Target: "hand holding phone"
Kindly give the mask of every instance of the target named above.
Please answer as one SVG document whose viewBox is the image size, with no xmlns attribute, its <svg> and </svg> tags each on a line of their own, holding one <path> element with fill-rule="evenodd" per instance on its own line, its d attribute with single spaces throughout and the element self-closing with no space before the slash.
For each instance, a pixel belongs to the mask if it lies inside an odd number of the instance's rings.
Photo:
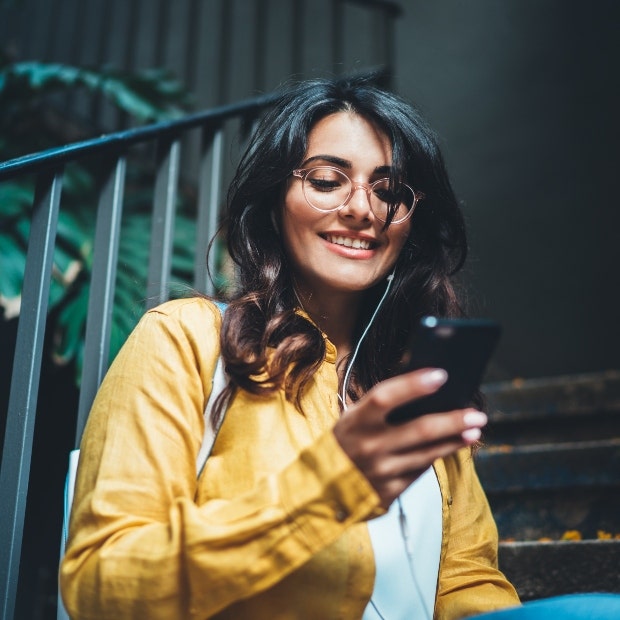
<svg viewBox="0 0 620 620">
<path fill-rule="evenodd" d="M 418 399 L 391 411 L 386 418 L 389 423 L 398 424 L 425 414 L 466 408 L 471 405 L 473 397 L 481 382 L 487 365 L 501 334 L 501 326 L 495 321 L 484 319 L 446 319 L 432 317 L 423 317 L 412 334 L 403 365 L 403 372 L 424 368 L 444 368 L 448 374 L 448 379 L 435 393 Z"/>
</svg>

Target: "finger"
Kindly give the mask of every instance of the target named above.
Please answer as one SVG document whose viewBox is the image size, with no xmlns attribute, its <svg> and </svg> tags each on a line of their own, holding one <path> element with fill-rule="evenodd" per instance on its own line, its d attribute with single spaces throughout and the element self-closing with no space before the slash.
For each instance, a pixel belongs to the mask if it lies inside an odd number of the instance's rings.
<svg viewBox="0 0 620 620">
<path fill-rule="evenodd" d="M 429 468 L 437 459 L 446 457 L 464 447 L 466 442 L 454 440 L 427 447 L 418 451 L 391 455 L 382 460 L 369 478 L 382 500 L 382 505 L 387 508 L 390 504 Z"/>
<path fill-rule="evenodd" d="M 397 426 L 386 424 L 381 421 L 359 425 L 359 417 L 341 418 L 334 431 L 337 438 L 345 451 L 360 468 L 371 476 L 370 470 L 374 467 L 376 461 L 387 455 L 405 453 L 418 450 L 450 441 L 455 442 L 457 448 L 475 443 L 481 436 L 481 429 L 487 422 L 487 416 L 482 412 L 472 409 L 465 409 L 445 413 L 429 414 Z"/>
<path fill-rule="evenodd" d="M 462 439 L 456 437 L 445 441 L 427 446 L 415 451 L 390 455 L 389 459 L 393 476 L 410 476 L 425 470 L 429 467 L 438 459 L 445 458 L 467 445 Z"/>
<path fill-rule="evenodd" d="M 447 379 L 447 373 L 444 369 L 428 368 L 406 373 L 383 381 L 375 386 L 357 403 L 360 414 L 369 415 L 372 419 L 383 420 L 387 412 L 420 397 L 426 396 L 436 391 Z"/>
<path fill-rule="evenodd" d="M 383 434 L 383 438 L 387 445 L 392 445 L 392 452 L 405 452 L 427 445 L 444 442 L 450 439 L 458 438 L 460 442 L 470 445 L 479 439 L 481 435 L 481 429 L 487 424 L 487 416 L 482 412 L 472 409 L 466 409 L 443 413 L 429 414 L 395 427 L 389 425 Z"/>
</svg>

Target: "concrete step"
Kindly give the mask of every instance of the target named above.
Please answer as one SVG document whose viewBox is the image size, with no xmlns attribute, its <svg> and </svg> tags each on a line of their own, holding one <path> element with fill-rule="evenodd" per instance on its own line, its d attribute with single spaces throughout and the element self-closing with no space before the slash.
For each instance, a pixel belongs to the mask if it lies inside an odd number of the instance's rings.
<svg viewBox="0 0 620 620">
<path fill-rule="evenodd" d="M 578 375 L 525 380 L 517 379 L 512 381 L 487 384 L 483 387 L 487 400 L 487 410 L 491 420 L 485 432 L 485 441 L 490 444 L 522 445 L 536 443 L 555 443 L 567 441 L 584 441 L 620 437 L 620 370 L 610 370 L 603 372 Z"/>
<path fill-rule="evenodd" d="M 488 492 L 516 492 L 535 489 L 571 489 L 595 486 L 599 487 L 620 486 L 620 436 L 610 439 L 576 442 L 546 443 L 514 446 L 506 444 L 502 445 L 491 445 L 480 450 L 477 456 L 477 467 L 483 484 Z"/>
<path fill-rule="evenodd" d="M 522 601 L 544 598 L 563 594 L 593 592 L 611 592 L 620 593 L 620 540 L 600 540 L 602 541 L 550 542 L 546 543 L 524 542 L 501 543 L 499 551 L 499 567 L 516 587 Z"/>
<path fill-rule="evenodd" d="M 583 592 L 620 592 L 620 537 L 620 516 L 620 371 L 613 370 L 601 373 L 489 384 L 483 387 L 488 400 L 489 424 L 485 431 L 484 444 L 476 456 L 477 469 L 497 523 L 500 537 L 499 566 L 515 585 L 523 601 L 564 594 Z M 573 531 L 583 540 L 560 540 L 568 531 Z"/>
<path fill-rule="evenodd" d="M 579 443 L 543 444 L 525 446 L 491 447 L 481 450 L 476 457 L 476 465 L 481 482 L 486 492 L 498 526 L 500 539 L 535 540 L 542 538 L 560 539 L 567 530 L 578 530 L 584 538 L 596 539 L 601 531 L 620 536 L 620 438 Z"/>
<path fill-rule="evenodd" d="M 500 383 L 485 386 L 490 421 L 485 433 L 485 443 L 476 458 L 478 472 L 497 520 L 501 539 L 536 540 L 541 537 L 560 538 L 565 530 L 579 529 L 584 537 L 596 538 L 599 529 L 614 534 L 620 533 L 620 370 L 599 373 Z"/>
</svg>

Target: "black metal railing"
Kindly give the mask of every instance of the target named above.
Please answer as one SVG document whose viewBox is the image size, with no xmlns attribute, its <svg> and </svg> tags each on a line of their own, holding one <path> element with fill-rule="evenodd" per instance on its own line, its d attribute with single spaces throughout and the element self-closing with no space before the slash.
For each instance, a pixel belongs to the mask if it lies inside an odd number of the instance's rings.
<svg viewBox="0 0 620 620">
<path fill-rule="evenodd" d="M 224 148 L 223 132 L 227 123 L 242 119 L 242 126 L 250 127 L 275 96 L 267 95 L 170 121 L 132 129 L 22 157 L 0 164 L 0 183 L 27 175 L 35 175 L 36 183 L 26 261 L 0 473 L 0 550 L 0 598 L 3 620 L 14 618 L 18 586 L 40 374 L 59 212 L 62 204 L 63 169 L 68 164 L 96 156 L 104 171 L 99 193 L 94 244 L 94 255 L 86 327 L 85 350 L 74 444 L 78 447 L 92 401 L 108 365 L 119 239 L 128 152 L 139 145 L 155 144 L 157 151 L 147 293 L 149 307 L 168 299 L 182 140 L 190 131 L 201 131 L 202 139 L 198 184 L 196 258 L 194 273 L 194 288 L 205 293 L 213 293 L 208 276 L 209 265 L 198 257 L 205 256 L 208 242 L 216 232 L 221 190 L 221 173 Z"/>
</svg>

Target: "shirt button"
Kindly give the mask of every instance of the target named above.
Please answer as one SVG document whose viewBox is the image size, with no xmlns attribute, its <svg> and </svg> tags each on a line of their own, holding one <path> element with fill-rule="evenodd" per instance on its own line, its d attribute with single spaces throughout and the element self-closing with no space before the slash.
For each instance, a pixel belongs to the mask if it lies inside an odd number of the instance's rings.
<svg viewBox="0 0 620 620">
<path fill-rule="evenodd" d="M 342 508 L 338 508 L 335 512 L 335 516 L 336 520 L 340 523 L 344 522 L 347 519 L 348 515 L 347 511 Z"/>
</svg>

